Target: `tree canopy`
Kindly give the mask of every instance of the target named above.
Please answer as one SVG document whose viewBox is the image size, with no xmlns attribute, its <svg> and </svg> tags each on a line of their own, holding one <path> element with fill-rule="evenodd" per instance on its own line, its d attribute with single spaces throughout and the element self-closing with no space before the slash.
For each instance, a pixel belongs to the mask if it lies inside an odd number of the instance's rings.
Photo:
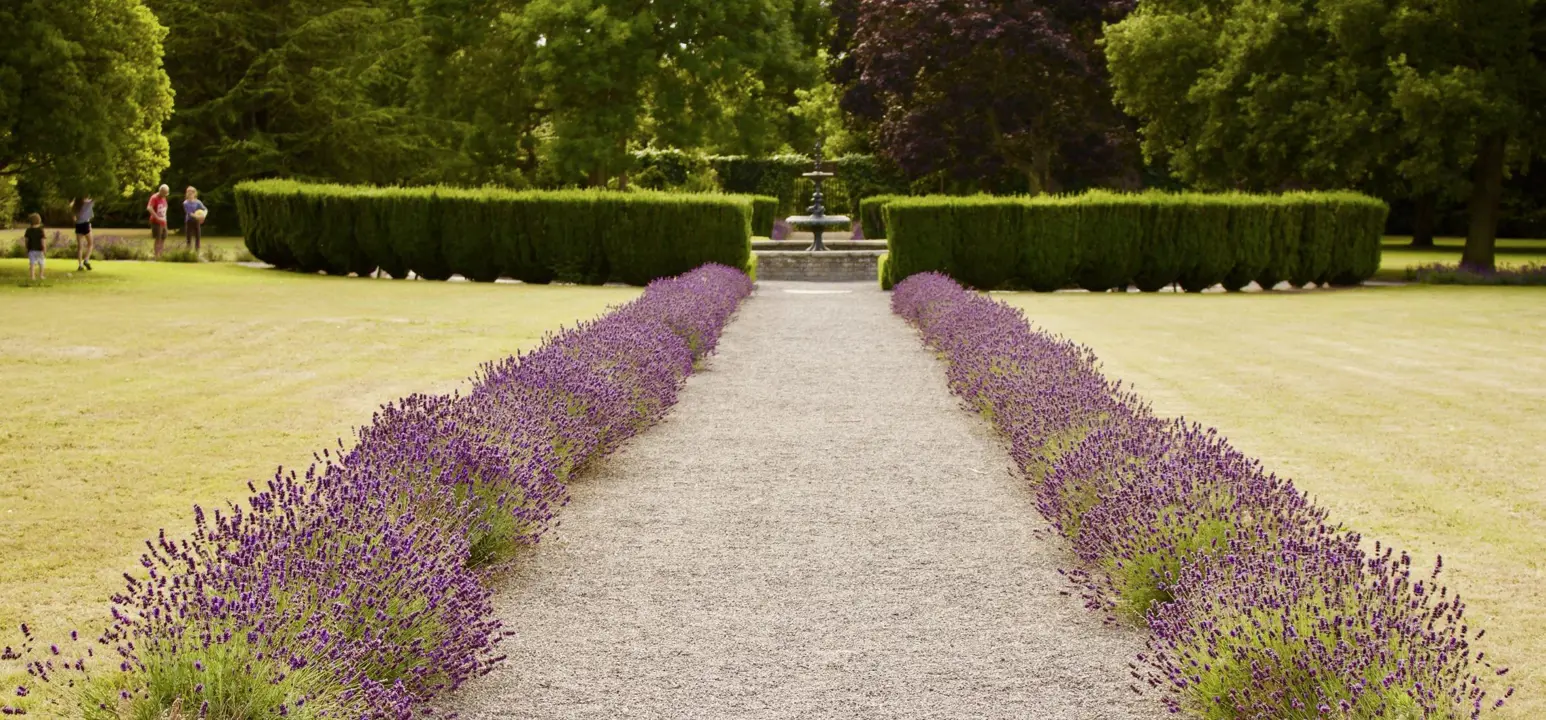
<svg viewBox="0 0 1546 720">
<path fill-rule="evenodd" d="M 162 66 L 162 41 L 166 32 L 139 0 L 13 0 L 0 7 L 0 176 L 16 178 L 31 187 L 68 195 L 116 192 L 152 184 L 168 162 L 168 146 L 162 126 L 172 112 L 173 92 Z"/>
<path fill-rule="evenodd" d="M 1260 0 L 1226 4 L 1211 0 L 1145 0 L 1132 15 L 1106 29 L 1106 48 L 1117 102 L 1142 123 L 1143 148 L 1151 160 L 1164 159 L 1183 180 L 1204 187 L 1266 189 L 1285 187 L 1360 187 L 1389 195 L 1470 195 L 1472 226 L 1464 262 L 1490 269 L 1502 179 L 1510 166 L 1526 161 L 1538 143 L 1542 72 L 1538 48 L 1533 48 L 1531 13 L 1540 11 L 1535 0 L 1377 0 Z"/>
<path fill-rule="evenodd" d="M 418 58 L 419 32 L 407 0 L 362 3 L 358 0 L 147 0 L 169 30 L 166 46 L 167 69 L 178 91 L 178 113 L 167 128 L 178 182 L 197 185 L 221 198 L 225 189 L 245 179 L 279 176 L 349 182 L 392 182 L 412 179 L 425 166 L 432 140 L 413 110 L 412 82 Z"/>
<path fill-rule="evenodd" d="M 811 0 L 146 0 L 170 29 L 166 62 L 181 95 L 178 116 L 169 127 L 175 170 L 193 182 L 226 187 L 248 178 L 277 176 L 364 183 L 430 182 L 528 184 L 545 171 L 547 184 L 604 183 L 630 169 L 630 150 L 649 144 L 760 154 L 777 149 L 804 121 L 791 110 L 818 75 L 814 49 L 825 26 L 823 8 Z"/>
<path fill-rule="evenodd" d="M 648 139 L 667 147 L 704 147 L 731 153 L 763 153 L 778 149 L 791 117 L 787 109 L 799 102 L 794 91 L 814 83 L 817 72 L 811 23 L 800 21 L 819 7 L 806 0 L 532 0 L 517 21 L 535 48 L 531 77 L 543 87 L 555 138 L 554 160 L 562 171 L 585 174 L 595 186 L 627 170 L 629 144 Z"/>
<path fill-rule="evenodd" d="M 843 109 L 871 122 L 873 145 L 915 176 L 944 172 L 959 179 L 994 177 L 1008 170 L 1026 177 L 1031 192 L 1054 190 L 1073 176 L 1108 178 L 1123 169 L 1118 159 L 1128 136 L 1123 119 L 1112 105 L 1099 40 L 1103 21 L 1120 18 L 1129 4 L 1121 0 L 870 0 L 835 4 L 839 27 L 852 26 L 853 44 L 835 58 L 835 76 L 846 85 Z"/>
</svg>

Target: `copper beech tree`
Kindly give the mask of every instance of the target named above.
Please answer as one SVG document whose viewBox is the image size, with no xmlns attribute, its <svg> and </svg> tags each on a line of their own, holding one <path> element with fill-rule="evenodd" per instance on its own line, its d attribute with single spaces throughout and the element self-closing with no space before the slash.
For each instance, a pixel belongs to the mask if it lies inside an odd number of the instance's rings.
<svg viewBox="0 0 1546 720">
<path fill-rule="evenodd" d="M 834 4 L 839 33 L 853 27 L 851 46 L 833 57 L 834 78 L 845 87 L 842 108 L 868 124 L 873 145 L 915 177 L 943 173 L 963 182 L 1020 175 L 1031 193 L 1055 191 L 1084 179 L 1108 180 L 1122 171 L 1124 150 L 1131 145 L 1125 118 L 1113 107 L 1100 41 L 1103 23 L 1120 19 L 1133 3 L 1119 0 L 866 0 Z"/>
</svg>

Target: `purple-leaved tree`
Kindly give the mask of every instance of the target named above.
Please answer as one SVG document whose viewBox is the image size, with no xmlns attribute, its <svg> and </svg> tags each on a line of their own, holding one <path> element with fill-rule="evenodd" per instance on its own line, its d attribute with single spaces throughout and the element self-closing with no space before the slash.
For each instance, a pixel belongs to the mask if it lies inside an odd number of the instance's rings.
<svg viewBox="0 0 1546 720">
<path fill-rule="evenodd" d="M 1135 138 L 1125 117 L 1113 106 L 1099 40 L 1103 23 L 1118 20 L 1132 8 L 1131 0 L 851 0 L 834 5 L 840 31 L 853 27 L 851 47 L 833 58 L 833 78 L 844 87 L 843 109 L 870 124 L 873 145 L 915 177 L 944 173 L 958 181 L 987 184 L 1011 174 L 1025 178 L 1031 193 L 1057 191 L 1066 186 L 1113 180 L 1130 166 Z"/>
</svg>

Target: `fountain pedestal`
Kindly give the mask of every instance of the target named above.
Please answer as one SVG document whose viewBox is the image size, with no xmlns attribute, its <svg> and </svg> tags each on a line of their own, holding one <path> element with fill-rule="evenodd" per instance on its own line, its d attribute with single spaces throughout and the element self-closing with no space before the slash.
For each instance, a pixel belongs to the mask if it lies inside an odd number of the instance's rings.
<svg viewBox="0 0 1546 720">
<path fill-rule="evenodd" d="M 808 215 L 786 217 L 786 222 L 793 228 L 811 230 L 814 236 L 814 242 L 807 250 L 814 252 L 828 250 L 823 241 L 823 234 L 828 228 L 850 224 L 851 218 L 840 215 L 826 215 L 824 205 L 824 195 L 823 184 L 825 180 L 834 177 L 833 173 L 823 171 L 822 142 L 817 142 L 814 156 L 815 168 L 813 172 L 806 173 L 801 176 L 812 180 L 815 186 L 811 205 L 807 208 Z"/>
<path fill-rule="evenodd" d="M 885 251 L 885 241 L 860 241 L 844 240 L 835 242 L 836 249 L 829 248 L 822 237 L 831 228 L 850 224 L 851 218 L 840 215 L 827 215 L 825 211 L 823 182 L 835 175 L 822 170 L 822 146 L 818 142 L 815 152 L 815 170 L 802 176 L 813 180 L 815 190 L 806 215 L 788 217 L 785 221 L 793 228 L 812 231 L 814 242 L 802 250 L 797 242 L 759 241 L 753 247 L 758 259 L 758 280 L 837 282 L 876 282 L 879 258 Z"/>
</svg>

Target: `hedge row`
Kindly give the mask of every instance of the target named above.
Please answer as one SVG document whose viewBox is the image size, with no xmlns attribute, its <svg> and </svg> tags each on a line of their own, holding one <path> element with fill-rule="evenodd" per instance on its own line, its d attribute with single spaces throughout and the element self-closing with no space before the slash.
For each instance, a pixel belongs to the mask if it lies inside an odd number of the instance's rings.
<svg viewBox="0 0 1546 720">
<path fill-rule="evenodd" d="M 1119 193 L 1100 191 L 1072 197 L 948 197 L 894 198 L 881 206 L 891 254 L 889 270 L 893 284 L 919 272 L 940 271 L 976 288 L 1051 291 L 1076 286 L 1097 292 L 1132 285 L 1150 293 L 1175 283 L 1193 293 L 1221 284 L 1236 291 L 1255 281 L 1267 289 L 1285 280 L 1297 287 L 1309 284 L 1355 285 L 1373 276 L 1379 267 L 1382 235 L 1388 208 L 1382 201 L 1354 193 L 1291 193 L 1286 195 Z"/>
<path fill-rule="evenodd" d="M 410 274 L 441 281 L 455 274 L 484 283 L 508 276 L 530 283 L 568 282 L 591 284 L 614 282 L 641 285 L 713 262 L 743 269 L 748 264 L 755 199 L 744 196 L 583 191 L 511 191 L 495 189 L 389 188 L 305 184 L 274 179 L 238 185 L 237 202 L 247 246 L 258 259 L 282 268 L 333 274 L 366 274 L 378 269 L 397 279 Z"/>
<path fill-rule="evenodd" d="M 1130 664 L 1136 692 L 1160 691 L 1170 712 L 1209 718 L 1475 718 L 1513 693 L 1477 642 L 1484 634 L 1440 577 L 1441 561 L 1426 569 L 1409 556 L 1347 531 L 1287 479 L 1273 475 L 1209 427 L 1157 416 L 1147 402 L 1101 372 L 1099 360 L 1089 349 L 1031 327 L 1021 311 L 936 273 L 924 273 L 896 285 L 891 305 L 946 362 L 950 388 L 1006 437 L 1013 462 L 1031 484 L 1043 517 L 1067 537 L 1080 564 L 1067 574 L 1082 587 L 1086 606 L 1112 619 L 1145 624 L 1153 631 L 1147 650 Z"/>
<path fill-rule="evenodd" d="M 766 237 L 770 236 L 775 222 L 780 218 L 779 211 L 779 200 L 775 197 L 758 195 L 752 197 L 753 206 L 752 235 L 759 237 Z"/>
<path fill-rule="evenodd" d="M 875 240 L 888 238 L 885 221 L 884 208 L 893 201 L 906 196 L 888 195 L 878 195 L 862 199 L 859 204 L 859 218 L 866 239 Z"/>
</svg>

